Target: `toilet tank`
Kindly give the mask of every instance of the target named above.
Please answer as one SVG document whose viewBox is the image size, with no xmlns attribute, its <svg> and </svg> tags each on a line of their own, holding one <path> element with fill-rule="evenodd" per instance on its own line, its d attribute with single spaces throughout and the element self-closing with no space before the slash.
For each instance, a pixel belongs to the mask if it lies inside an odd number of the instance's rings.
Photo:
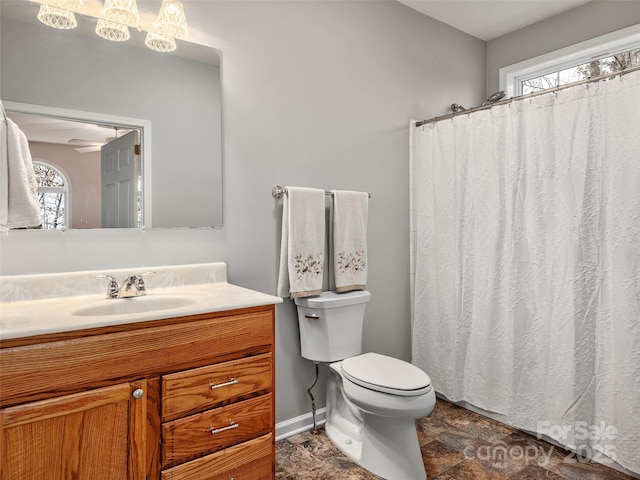
<svg viewBox="0 0 640 480">
<path fill-rule="evenodd" d="M 317 296 L 298 298 L 294 299 L 297 305 L 302 357 L 316 362 L 335 362 L 362 353 L 362 334 L 363 322 L 366 305 L 370 298 L 370 293 L 366 291 L 355 291 L 346 293 L 324 292 Z"/>
</svg>

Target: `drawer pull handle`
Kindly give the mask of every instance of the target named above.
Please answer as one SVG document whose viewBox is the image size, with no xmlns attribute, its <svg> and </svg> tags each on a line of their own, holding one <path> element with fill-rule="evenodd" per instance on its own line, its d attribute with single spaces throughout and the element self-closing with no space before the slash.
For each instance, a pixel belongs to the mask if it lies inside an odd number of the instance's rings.
<svg viewBox="0 0 640 480">
<path fill-rule="evenodd" d="M 304 316 L 306 317 L 305 318 L 313 320 L 319 320 L 319 315 L 315 314 L 308 314 Z"/>
<path fill-rule="evenodd" d="M 239 424 L 235 422 L 232 421 L 229 425 L 225 427 L 219 428 L 210 427 L 209 431 L 211 435 L 212 435 L 223 432 L 229 430 L 239 428 Z"/>
<path fill-rule="evenodd" d="M 217 384 L 210 383 L 210 389 L 213 390 L 219 388 L 236 384 L 240 383 L 239 382 L 237 378 L 231 378 L 228 382 Z"/>
</svg>

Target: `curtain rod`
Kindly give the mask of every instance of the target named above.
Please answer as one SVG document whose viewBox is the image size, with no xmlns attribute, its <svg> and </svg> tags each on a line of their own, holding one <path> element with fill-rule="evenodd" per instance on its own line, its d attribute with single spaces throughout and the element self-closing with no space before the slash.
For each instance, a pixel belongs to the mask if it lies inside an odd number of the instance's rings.
<svg viewBox="0 0 640 480">
<path fill-rule="evenodd" d="M 284 195 L 288 193 L 287 189 L 284 187 L 277 185 L 272 188 L 272 196 L 277 199 L 281 198 Z M 325 195 L 333 195 L 333 192 L 329 191 L 324 191 Z M 371 198 L 371 194 L 369 192 L 367 197 Z"/>
<path fill-rule="evenodd" d="M 640 65 L 623 71 L 611 73 L 589 78 L 569 84 L 564 85 L 515 97 L 511 97 L 505 100 L 498 101 L 489 105 L 481 106 L 470 108 L 460 112 L 455 112 L 441 116 L 437 116 L 427 120 L 417 121 L 414 126 L 417 127 L 435 122 L 452 118 L 459 115 L 466 114 L 491 108 L 497 105 L 505 105 L 517 100 L 522 100 L 546 94 L 555 93 L 562 90 L 577 86 L 600 81 L 604 79 L 619 77 L 636 71 L 640 71 Z"/>
</svg>

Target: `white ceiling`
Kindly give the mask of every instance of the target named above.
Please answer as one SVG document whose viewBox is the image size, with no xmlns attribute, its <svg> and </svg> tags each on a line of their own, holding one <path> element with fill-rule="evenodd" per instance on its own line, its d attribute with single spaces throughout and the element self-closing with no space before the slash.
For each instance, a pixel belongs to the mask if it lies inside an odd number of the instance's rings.
<svg viewBox="0 0 640 480">
<path fill-rule="evenodd" d="M 576 7 L 592 0 L 397 0 L 418 11 L 443 22 L 480 39 L 488 41 Z"/>
<path fill-rule="evenodd" d="M 131 131 L 122 127 L 117 129 L 112 126 L 101 125 L 28 114 L 13 112 L 8 112 L 7 116 L 19 126 L 29 141 L 58 144 L 72 146 L 82 152 L 95 151 L 100 149 L 88 149 L 85 147 L 98 147 L 114 138 Z"/>
</svg>

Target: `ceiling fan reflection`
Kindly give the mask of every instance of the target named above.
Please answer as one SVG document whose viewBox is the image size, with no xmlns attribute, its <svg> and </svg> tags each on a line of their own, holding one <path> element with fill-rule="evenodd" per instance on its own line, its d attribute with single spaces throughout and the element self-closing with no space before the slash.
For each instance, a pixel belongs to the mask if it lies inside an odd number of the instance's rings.
<svg viewBox="0 0 640 480">
<path fill-rule="evenodd" d="M 66 143 L 74 145 L 81 145 L 77 148 L 74 149 L 81 153 L 88 153 L 100 151 L 103 146 L 108 143 L 118 138 L 118 133 L 120 132 L 126 134 L 131 130 L 121 130 L 118 126 L 113 126 L 115 136 L 111 136 L 104 138 L 104 141 L 99 142 L 92 140 L 86 139 L 72 138 Z"/>
</svg>

